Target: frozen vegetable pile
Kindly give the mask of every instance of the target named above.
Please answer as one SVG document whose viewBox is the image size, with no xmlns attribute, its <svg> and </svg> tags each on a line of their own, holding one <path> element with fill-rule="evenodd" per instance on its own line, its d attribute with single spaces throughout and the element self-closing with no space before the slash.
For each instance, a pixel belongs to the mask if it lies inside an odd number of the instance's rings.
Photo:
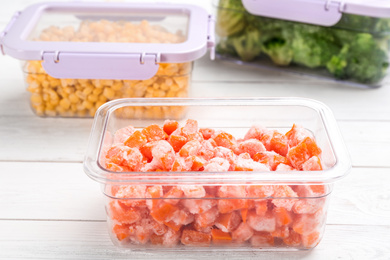
<svg viewBox="0 0 390 260">
<path fill-rule="evenodd" d="M 269 57 L 275 65 L 284 66 L 295 64 L 310 68 L 322 68 L 338 79 L 348 79 L 367 84 L 376 84 L 385 76 L 389 64 L 387 55 L 389 43 L 390 19 L 382 19 L 356 15 L 344 14 L 339 23 L 332 27 L 324 27 L 268 18 L 249 14 L 243 7 L 241 0 L 220 0 L 218 9 L 217 22 L 217 33 L 222 38 L 216 50 L 221 54 L 237 56 L 244 61 L 251 61 L 264 55 Z"/>
<path fill-rule="evenodd" d="M 120 98 L 141 97 L 187 97 L 192 63 L 161 63 L 155 76 L 147 80 L 108 80 L 86 79 L 56 79 L 47 74 L 43 68 L 40 61 L 29 61 L 25 69 L 28 74 L 26 79 L 28 86 L 27 90 L 32 93 L 30 98 L 32 107 L 37 114 L 43 116 L 64 116 L 75 117 L 93 116 L 98 108 L 103 104 L 108 101 Z M 52 26 L 42 31 L 36 41 L 45 41 L 86 42 L 118 42 L 141 43 L 180 43 L 186 39 L 179 30 L 176 34 L 167 31 L 160 26 L 153 25 L 145 20 L 139 23 L 120 21 L 116 22 L 105 20 L 99 21 L 83 21 L 77 29 L 71 26 L 61 27 Z M 138 108 L 137 111 L 129 109 L 122 111 L 125 117 L 159 118 L 165 116 L 162 111 L 152 111 L 147 108 Z"/>
<path fill-rule="evenodd" d="M 138 185 L 119 185 L 109 186 L 111 194 L 107 205 L 110 225 L 114 238 L 124 244 L 149 244 L 170 247 L 181 244 L 191 246 L 202 246 L 232 244 L 259 247 L 289 246 L 303 248 L 311 248 L 318 244 L 322 234 L 326 215 L 325 200 L 327 191 L 324 185 L 233 185 L 229 184 L 203 185 Z M 198 172 L 257 171 L 255 173 L 267 171 L 313 171 L 322 170 L 321 151 L 310 132 L 299 126 L 294 125 L 286 134 L 259 126 L 252 126 L 243 139 L 237 139 L 225 131 L 198 127 L 197 121 L 188 119 L 183 127 L 176 121 L 166 120 L 163 126 L 152 125 L 137 131 L 131 126 L 118 130 L 102 151 L 100 162 L 108 169 L 116 172 L 147 171 L 182 172 L 192 171 Z"/>
</svg>

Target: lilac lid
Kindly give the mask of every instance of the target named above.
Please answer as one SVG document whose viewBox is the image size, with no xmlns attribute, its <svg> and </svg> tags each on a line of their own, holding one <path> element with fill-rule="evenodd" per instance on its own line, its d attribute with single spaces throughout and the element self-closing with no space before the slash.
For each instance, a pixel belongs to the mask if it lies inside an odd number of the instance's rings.
<svg viewBox="0 0 390 260">
<path fill-rule="evenodd" d="M 372 0 L 368 1 L 360 0 L 242 0 L 243 5 L 248 12 L 255 15 L 288 20 L 319 25 L 326 26 L 331 26 L 336 24 L 340 20 L 343 13 L 344 13 L 383 18 L 390 18 L 390 2 L 385 0 Z"/>
<path fill-rule="evenodd" d="M 213 58 L 214 37 L 213 18 L 203 9 L 194 5 L 159 3 L 105 3 L 75 2 L 67 3 L 43 3 L 30 6 L 23 11 L 16 13 L 6 28 L 0 35 L 0 48 L 3 53 L 22 60 L 43 60 L 42 65 L 48 74 L 57 78 L 130 79 L 142 80 L 150 78 L 155 75 L 159 67 L 159 63 L 176 63 L 193 61 L 203 56 L 209 47 L 213 49 L 210 54 Z"/>
</svg>

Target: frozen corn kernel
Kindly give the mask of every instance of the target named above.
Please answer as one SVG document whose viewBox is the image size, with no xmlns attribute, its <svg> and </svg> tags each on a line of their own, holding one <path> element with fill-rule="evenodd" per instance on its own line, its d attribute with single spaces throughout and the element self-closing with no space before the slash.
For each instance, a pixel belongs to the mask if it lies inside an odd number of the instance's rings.
<svg viewBox="0 0 390 260">
<path fill-rule="evenodd" d="M 278 246 L 302 249 L 315 247 L 319 242 L 325 222 L 327 188 L 323 185 L 266 185 L 256 184 L 248 185 L 218 184 L 214 186 L 204 186 L 200 184 L 183 183 L 167 185 L 150 183 L 150 185 L 121 185 L 112 188 L 107 207 L 113 235 L 122 243 L 146 244 L 172 246 L 179 244 L 187 246 L 210 246 L 214 244 L 241 245 L 260 248 Z M 183 125 L 173 120 L 166 120 L 163 126 L 154 124 L 138 130 L 131 126 L 116 130 L 112 142 L 107 144 L 103 166 L 112 171 L 124 172 L 147 171 L 177 172 L 184 171 L 201 171 L 205 174 L 234 171 L 239 166 L 247 171 L 254 170 L 241 165 L 243 161 L 271 165 L 255 170 L 257 175 L 261 171 L 276 171 L 280 165 L 285 165 L 296 171 L 300 169 L 279 162 L 289 163 L 286 158 L 274 151 L 275 147 L 264 141 L 263 136 L 275 136 L 274 132 L 258 127 L 251 128 L 246 135 L 246 139 L 236 139 L 229 133 L 211 129 L 199 128 L 197 121 L 188 119 Z M 316 145 L 314 137 L 309 140 L 303 139 L 298 145 L 306 144 L 306 149 L 301 152 L 306 154 L 308 149 L 317 155 L 303 162 L 303 170 L 310 171 L 319 169 L 305 166 L 320 161 L 321 151 Z M 141 107 L 135 107 L 125 111 L 134 112 Z M 292 148 L 296 157 L 300 157 L 296 149 Z M 169 243 L 164 242 L 167 237 L 171 239 Z M 132 225 L 127 229 L 122 229 L 127 225 Z M 282 141 L 284 136 L 278 136 Z M 285 153 L 282 148 L 279 152 Z"/>
<path fill-rule="evenodd" d="M 75 114 L 79 116 L 93 116 L 96 110 L 103 103 L 117 98 L 170 97 L 187 97 L 192 63 L 161 63 L 157 74 L 149 80 L 117 80 L 77 79 L 55 79 L 45 73 L 40 61 L 29 61 L 25 67 L 27 71 L 26 80 L 28 84 L 27 90 L 32 93 L 30 100 L 33 108 L 39 116 L 71 116 Z M 99 21 L 83 21 L 78 29 L 68 25 L 62 28 L 54 26 L 44 29 L 37 40 L 42 41 L 69 41 L 84 42 L 88 41 L 101 42 L 107 41 L 112 42 L 137 42 L 144 43 L 148 42 L 161 43 L 179 43 L 185 41 L 185 36 L 179 32 L 175 34 L 169 32 L 160 26 L 152 25 L 145 21 L 137 23 L 122 21 L 116 22 L 105 20 Z M 160 108 L 152 107 L 147 109 L 132 111 L 121 110 L 117 112 L 123 117 L 148 118 L 179 118 L 183 115 L 184 109 L 163 110 Z M 47 92 L 49 89 L 56 93 L 57 97 Z M 55 106 L 49 108 L 45 106 Z"/>
</svg>

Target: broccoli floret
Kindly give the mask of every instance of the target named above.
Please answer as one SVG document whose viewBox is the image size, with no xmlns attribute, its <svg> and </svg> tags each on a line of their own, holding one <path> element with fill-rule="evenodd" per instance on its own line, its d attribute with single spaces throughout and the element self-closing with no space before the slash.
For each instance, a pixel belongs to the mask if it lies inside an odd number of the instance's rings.
<svg viewBox="0 0 390 260">
<path fill-rule="evenodd" d="M 343 15 L 339 22 L 335 26 L 335 28 L 341 28 L 351 30 L 357 32 L 365 32 L 373 34 L 383 33 L 387 33 L 390 29 L 390 18 L 378 18 L 374 17 L 364 16 L 349 14 L 343 14 Z"/>
<path fill-rule="evenodd" d="M 293 62 L 302 65 L 312 68 L 315 68 L 323 66 L 330 60 L 333 55 L 339 52 L 340 48 L 332 34 L 327 28 L 316 26 L 300 24 L 296 24 L 294 27 L 294 35 L 292 43 L 292 49 L 294 54 L 293 58 Z"/>
<path fill-rule="evenodd" d="M 236 52 L 241 59 L 241 60 L 246 61 L 250 61 L 257 57 L 261 52 L 261 36 L 260 31 L 253 27 L 247 27 L 243 33 L 243 34 L 237 36 L 231 37 L 231 44 L 233 45 Z"/>
<path fill-rule="evenodd" d="M 385 50 L 381 49 L 380 45 L 372 35 L 367 33 L 359 33 L 349 34 L 350 37 L 348 42 L 344 40 L 348 39 L 344 36 L 349 33 L 344 34 L 340 29 L 339 35 L 344 35 L 343 39 L 345 43 L 339 54 L 333 56 L 331 60 L 327 64 L 328 70 L 336 77 L 342 79 L 350 78 L 363 83 L 378 83 L 386 74 L 387 68 L 389 67 L 388 58 Z"/>
<path fill-rule="evenodd" d="M 242 4 L 241 0 L 220 0 L 218 7 L 217 16 L 216 27 L 216 31 L 219 36 L 222 37 L 230 36 L 241 32 L 245 28 L 246 24 L 245 15 L 245 10 Z"/>
<path fill-rule="evenodd" d="M 292 60 L 293 56 L 293 52 L 290 44 L 286 39 L 279 37 L 280 38 L 274 37 L 263 43 L 262 48 L 263 52 L 268 55 L 275 64 L 281 66 L 286 66 L 290 64 Z"/>
</svg>

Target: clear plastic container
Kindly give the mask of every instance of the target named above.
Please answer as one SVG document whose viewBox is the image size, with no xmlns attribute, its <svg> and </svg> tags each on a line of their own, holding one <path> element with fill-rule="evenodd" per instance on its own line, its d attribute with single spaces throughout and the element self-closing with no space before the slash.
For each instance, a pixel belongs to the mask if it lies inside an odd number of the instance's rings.
<svg viewBox="0 0 390 260">
<path fill-rule="evenodd" d="M 387 7 L 383 1 L 375 1 L 364 3 L 352 0 L 340 2 L 322 1 L 315 2 L 295 0 L 284 3 L 278 2 L 281 6 L 286 4 L 285 8 L 277 7 L 275 2 L 267 0 L 254 1 L 240 0 L 215 0 L 214 5 L 216 12 L 217 56 L 223 59 L 232 61 L 241 64 L 277 69 L 336 80 L 341 82 L 360 87 L 374 88 L 381 86 L 383 79 L 389 71 L 389 47 L 390 17 Z"/>
<path fill-rule="evenodd" d="M 334 182 L 345 176 L 350 171 L 351 163 L 335 120 L 329 108 L 316 101 L 297 98 L 243 98 L 241 99 L 123 99 L 110 102 L 100 107 L 96 114 L 84 163 L 84 169 L 87 175 L 100 183 L 104 194 L 107 215 L 108 231 L 114 244 L 120 247 L 135 249 L 203 250 L 205 246 L 211 250 L 305 250 L 313 248 L 319 243 L 324 233 L 329 200 Z M 130 108 L 134 109 L 143 107 L 158 107 L 164 109 L 180 109 L 186 111 L 186 116 L 178 121 L 183 125 L 187 118 L 197 120 L 200 128 L 211 128 L 225 131 L 238 138 L 243 137 L 253 125 L 258 124 L 285 133 L 295 124 L 301 125 L 314 136 L 317 144 L 322 150 L 322 171 L 235 171 L 213 172 L 206 171 L 170 172 L 163 171 L 147 172 L 115 172 L 106 169 L 107 163 L 105 155 L 118 137 L 127 140 L 125 127 L 131 125 L 138 131 L 151 124 L 163 125 L 165 119 L 173 119 L 169 117 L 154 120 L 142 119 L 125 119 L 117 116 L 117 110 Z"/>
<path fill-rule="evenodd" d="M 3 52 L 21 60 L 27 88 L 31 94 L 30 99 L 32 110 L 40 116 L 93 117 L 98 107 L 108 101 L 120 98 L 169 97 L 188 97 L 193 61 L 202 56 L 213 43 L 212 33 L 208 29 L 212 19 L 203 9 L 190 5 L 126 3 L 74 3 L 47 3 L 33 5 L 16 14 L 0 36 L 0 46 Z M 154 118 L 159 116 L 146 109 L 138 116 Z M 193 20 L 201 21 L 194 25 Z M 129 113 L 123 116 L 133 116 Z"/>
</svg>

